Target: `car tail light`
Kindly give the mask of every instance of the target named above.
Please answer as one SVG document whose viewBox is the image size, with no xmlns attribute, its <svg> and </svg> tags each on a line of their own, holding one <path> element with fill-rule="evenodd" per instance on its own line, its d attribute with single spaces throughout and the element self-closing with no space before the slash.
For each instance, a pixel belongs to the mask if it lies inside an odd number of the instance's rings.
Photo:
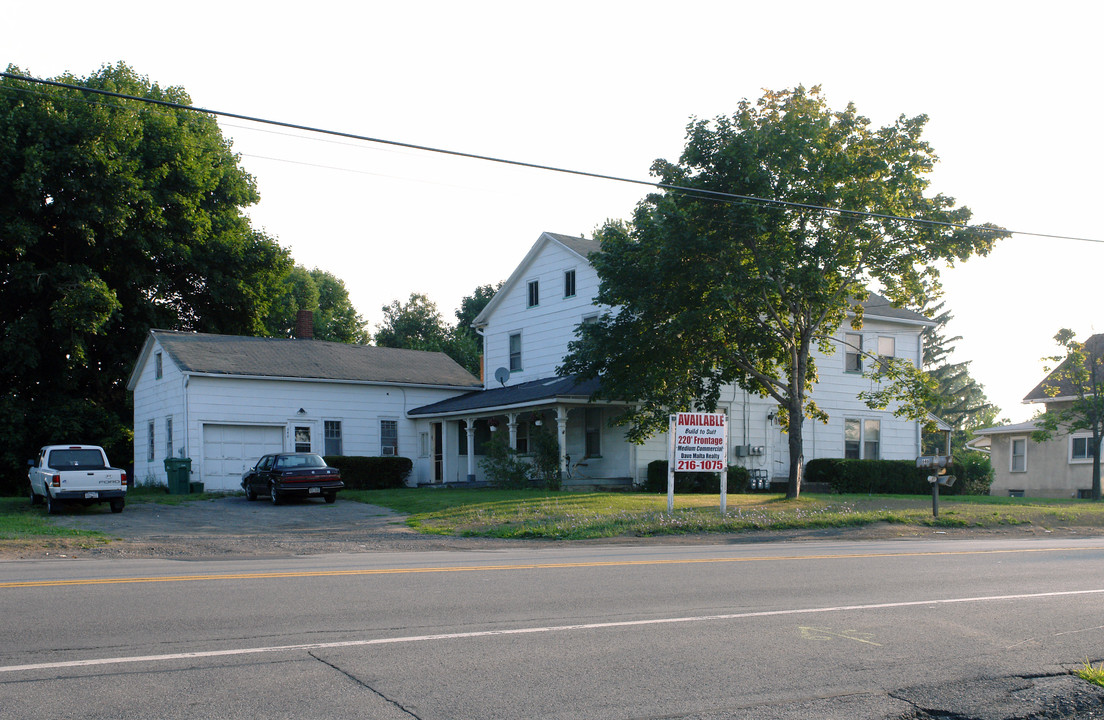
<svg viewBox="0 0 1104 720">
<path fill-rule="evenodd" d="M 126 487 L 127 485 L 127 475 L 124 471 L 121 474 L 121 482 L 122 486 Z"/>
<path fill-rule="evenodd" d="M 52 476 L 52 483 L 53 487 L 60 487 L 60 474 L 56 474 Z"/>
</svg>

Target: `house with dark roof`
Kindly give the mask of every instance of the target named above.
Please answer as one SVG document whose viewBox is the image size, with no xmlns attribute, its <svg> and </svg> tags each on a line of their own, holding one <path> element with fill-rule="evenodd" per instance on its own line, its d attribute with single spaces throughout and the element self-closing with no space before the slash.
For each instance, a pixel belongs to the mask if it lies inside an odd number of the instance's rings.
<svg viewBox="0 0 1104 720">
<path fill-rule="evenodd" d="M 165 457 L 191 457 L 193 478 L 213 490 L 238 490 L 242 472 L 264 454 L 283 451 L 308 451 L 331 455 L 402 455 L 415 461 L 411 482 L 431 482 L 433 461 L 428 437 L 408 414 L 410 410 L 481 387 L 480 381 L 443 353 L 344 344 L 309 339 L 309 328 L 298 339 L 264 338 L 151 330 L 127 384 L 134 397 L 134 478 L 137 483 L 165 483 Z"/>
<path fill-rule="evenodd" d="M 601 249 L 595 240 L 543 232 L 473 324 L 483 338 L 484 378 L 476 379 L 443 354 L 292 339 L 233 337 L 154 330 L 149 335 L 128 386 L 134 394 L 136 481 L 164 481 L 164 457 L 191 457 L 197 478 L 213 489 L 236 490 L 241 472 L 263 454 L 284 450 L 307 450 L 334 455 L 402 455 L 415 461 L 410 484 L 434 484 L 486 480 L 481 461 L 486 443 L 496 432 L 523 456 L 533 451 L 536 432 L 556 435 L 567 487 L 629 487 L 645 481 L 649 462 L 667 456 L 668 438 L 663 433 L 639 445 L 626 441 L 624 430 L 608 423 L 620 403 L 591 400 L 598 384 L 556 374 L 577 327 L 611 310 L 594 304 L 600 280 L 588 257 Z M 817 355 L 819 378 L 811 394 L 832 419 L 826 424 L 809 420 L 804 430 L 805 457 L 912 459 L 921 454 L 921 424 L 868 408 L 857 396 L 872 385 L 861 372 L 871 356 L 893 356 L 922 362 L 921 330 L 932 322 L 916 312 L 892 307 L 887 299 L 872 294 L 865 304 L 862 330 L 840 329 L 835 355 Z M 779 423 L 776 403 L 733 386 L 723 395 L 719 410 L 728 414 L 730 463 L 745 465 L 759 484 L 786 477 L 789 445 Z"/>
<path fill-rule="evenodd" d="M 1092 438 L 1089 430 L 1057 435 L 1044 442 L 1035 442 L 1031 436 L 1037 426 L 1031 421 L 977 430 L 970 446 L 989 451 L 994 471 L 994 479 L 990 489 L 990 495 L 1062 498 L 1090 498 L 1092 483 Z M 1071 402 L 1077 398 L 1070 382 L 1059 373 L 1060 368 L 1051 372 L 1025 396 L 1023 402 L 1051 409 Z M 1095 334 L 1085 341 L 1085 352 L 1092 358 L 1104 358 L 1104 334 Z"/>
<path fill-rule="evenodd" d="M 610 310 L 594 304 L 600 279 L 587 257 L 601 249 L 595 240 L 546 232 L 540 236 L 499 291 L 472 323 L 484 339 L 484 387 L 411 410 L 410 416 L 428 421 L 432 446 L 440 449 L 444 461 L 435 466 L 434 483 L 481 478 L 480 449 L 493 432 L 504 433 L 512 447 L 523 453 L 530 451 L 534 432 L 554 432 L 557 437 L 568 485 L 601 486 L 641 484 L 645 480 L 649 461 L 666 458 L 668 441 L 663 433 L 638 446 L 628 442 L 623 430 L 608 424 L 619 403 L 590 401 L 597 384 L 558 376 L 556 372 L 579 326 Z M 872 411 L 857 396 L 872 385 L 861 373 L 870 356 L 894 356 L 922 363 L 921 330 L 933 323 L 920 313 L 893 307 L 886 298 L 873 294 L 864 304 L 864 322 L 862 330 L 840 329 L 835 355 L 816 355 L 819 377 L 811 395 L 832 419 L 826 424 L 809 420 L 804 431 L 806 457 L 913 459 L 920 455 L 922 423 L 895 417 L 891 411 Z M 728 414 L 730 463 L 745 465 L 761 483 L 784 478 L 788 470 L 788 443 L 778 420 L 776 403 L 733 386 L 723 396 L 719 410 Z"/>
</svg>

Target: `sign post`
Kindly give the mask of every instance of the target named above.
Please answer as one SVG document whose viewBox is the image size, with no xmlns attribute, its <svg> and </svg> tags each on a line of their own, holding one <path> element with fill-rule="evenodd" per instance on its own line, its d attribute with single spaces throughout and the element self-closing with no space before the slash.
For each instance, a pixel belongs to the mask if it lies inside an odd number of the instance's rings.
<svg viewBox="0 0 1104 720">
<path fill-rule="evenodd" d="M 720 472 L 720 509 L 722 514 L 726 511 L 727 495 L 727 416 L 723 413 L 684 412 L 670 415 L 670 449 L 668 469 L 668 512 L 673 512 L 674 472 Z"/>
</svg>

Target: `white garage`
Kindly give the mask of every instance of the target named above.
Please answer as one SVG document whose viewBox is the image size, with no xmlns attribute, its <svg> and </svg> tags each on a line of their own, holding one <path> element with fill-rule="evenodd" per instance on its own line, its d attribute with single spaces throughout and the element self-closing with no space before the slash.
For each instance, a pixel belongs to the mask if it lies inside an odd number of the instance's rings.
<svg viewBox="0 0 1104 720">
<path fill-rule="evenodd" d="M 242 473 L 264 455 L 283 451 L 284 428 L 279 426 L 213 424 L 203 424 L 203 444 L 202 467 L 192 469 L 198 470 L 207 490 L 239 490 Z"/>
</svg>

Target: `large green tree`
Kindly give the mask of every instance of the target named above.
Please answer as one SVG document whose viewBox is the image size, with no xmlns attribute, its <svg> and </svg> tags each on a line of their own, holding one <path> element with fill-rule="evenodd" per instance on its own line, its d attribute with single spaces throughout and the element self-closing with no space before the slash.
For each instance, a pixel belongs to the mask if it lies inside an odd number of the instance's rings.
<svg viewBox="0 0 1104 720">
<path fill-rule="evenodd" d="M 964 451 L 966 442 L 973 437 L 973 430 L 993 425 L 999 412 L 998 408 L 988 400 L 982 385 L 970 375 L 970 361 L 951 362 L 950 356 L 954 351 L 954 344 L 962 336 L 946 337 L 946 325 L 954 317 L 942 301 L 923 310 L 936 324 L 924 329 L 922 334 L 924 346 L 923 366 L 934 382 L 934 390 L 926 406 L 929 411 L 951 425 L 951 442 L 952 454 L 957 455 Z M 925 448 L 925 454 L 938 454 L 944 452 L 942 444 Z"/>
<path fill-rule="evenodd" d="M 1053 337 L 1062 349 L 1062 353 L 1046 358 L 1053 369 L 1039 386 L 1043 395 L 1050 399 L 1046 404 L 1046 409 L 1033 419 L 1037 429 L 1031 434 L 1034 441 L 1041 442 L 1057 435 L 1067 435 L 1087 429 L 1091 434 L 1092 478 L 1091 495 L 1094 500 L 1101 500 L 1101 444 L 1104 439 L 1104 335 L 1094 335 L 1084 343 L 1077 341 L 1072 330 L 1063 328 Z"/>
<path fill-rule="evenodd" d="M 317 268 L 310 270 L 296 265 L 283 280 L 283 291 L 274 298 L 264 322 L 267 334 L 279 337 L 293 337 L 298 310 L 311 310 L 314 316 L 314 338 L 322 340 L 366 345 L 370 339 L 364 321 L 352 304 L 343 281 L 332 274 Z"/>
<path fill-rule="evenodd" d="M 5 439 L 0 454 L 3 490 L 15 490 L 25 478 L 21 469 L 40 443 L 78 441 L 103 443 L 116 463 L 126 463 L 132 455 L 127 377 L 150 328 L 263 335 L 268 304 L 291 265 L 288 254 L 273 240 L 253 230 L 242 210 L 259 199 L 253 179 L 241 168 L 212 116 L 5 77 L 0 82 L 0 433 Z M 86 78 L 64 75 L 58 82 L 183 104 L 191 103 L 184 89 L 153 84 L 123 64 L 104 67 Z M 18 68 L 8 67 L 8 75 L 23 75 Z"/>
<path fill-rule="evenodd" d="M 609 222 L 595 233 L 603 250 L 591 259 L 600 277 L 599 302 L 616 310 L 595 323 L 583 326 L 560 371 L 602 379 L 601 397 L 635 401 L 618 419 L 629 426 L 629 437 L 638 440 L 666 427 L 668 412 L 688 407 L 715 408 L 722 389 L 731 382 L 776 400 L 789 439 L 789 497 L 799 496 L 803 466 L 803 420 L 826 417 L 809 395 L 817 373 L 813 351 L 833 352 L 833 337 L 851 310 L 852 326 L 862 327 L 862 301 L 874 285 L 898 306 L 917 305 L 938 293 L 937 261 L 952 263 L 989 250 L 1004 231 L 964 227 L 972 213 L 947 196 L 930 193 L 928 177 L 937 157 L 921 136 L 927 117 L 904 118 L 877 129 L 850 104 L 843 111 L 832 111 L 817 87 L 765 93 L 757 103 L 742 101 L 734 115 L 690 122 L 684 151 L 677 163 L 657 159 L 651 169 L 663 188 L 639 203 L 631 223 Z M 915 398 L 925 387 L 924 380 L 899 363 L 870 363 L 880 374 L 896 380 L 867 395 L 869 402 L 915 416 L 924 414 Z"/>
<path fill-rule="evenodd" d="M 471 326 L 471 322 L 489 302 L 501 284 L 477 286 L 471 295 L 465 296 L 455 314 L 458 321 L 458 325 L 450 325 L 443 317 L 436 304 L 423 294 L 413 292 L 405 304 L 397 300 L 383 307 L 384 318 L 373 338 L 377 345 L 382 346 L 444 352 L 466 369 L 476 375 L 480 373 L 480 357 L 482 353 L 482 339 Z"/>
</svg>

